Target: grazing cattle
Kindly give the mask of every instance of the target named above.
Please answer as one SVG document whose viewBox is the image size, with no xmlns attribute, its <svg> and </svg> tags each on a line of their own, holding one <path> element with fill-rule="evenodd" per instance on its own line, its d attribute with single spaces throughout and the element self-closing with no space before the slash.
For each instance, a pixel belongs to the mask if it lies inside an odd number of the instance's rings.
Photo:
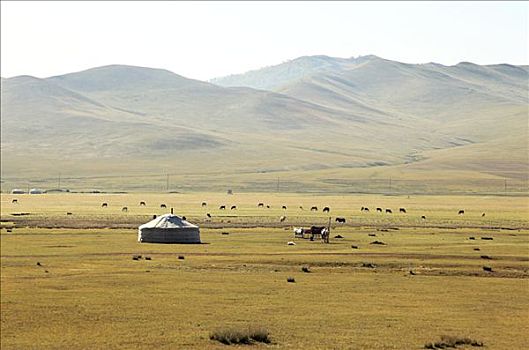
<svg viewBox="0 0 529 350">
<path fill-rule="evenodd" d="M 328 207 L 324 207 L 323 210 L 323 212 L 330 212 L 330 208 Z"/>
<path fill-rule="evenodd" d="M 232 205 L 230 210 L 234 210 L 237 209 L 237 206 L 233 205 L 233 207 Z"/>
<path fill-rule="evenodd" d="M 324 240 L 328 237 L 329 233 L 329 231 L 326 227 L 312 226 L 311 227 L 311 233 L 310 240 L 313 241 L 316 235 L 317 236 L 318 235 Z"/>
<path fill-rule="evenodd" d="M 18 200 L 17 199 L 13 199 L 12 202 L 14 204 L 18 204 Z"/>
<path fill-rule="evenodd" d="M 157 218 L 157 216 L 158 215 L 154 214 L 152 220 L 153 218 L 153 220 Z"/>
<path fill-rule="evenodd" d="M 335 221 L 339 223 L 345 223 L 346 221 L 346 219 L 345 218 L 337 217 L 336 217 Z"/>
<path fill-rule="evenodd" d="M 280 222 L 284 222 L 286 220 L 286 216 L 281 216 L 280 218 Z"/>
<path fill-rule="evenodd" d="M 208 213 L 205 215 L 209 218 L 211 218 L 211 215 L 212 214 Z"/>
<path fill-rule="evenodd" d="M 385 212 L 391 214 L 392 212 L 392 210 L 390 209 L 386 209 Z"/>
<path fill-rule="evenodd" d="M 72 215 L 72 212 L 67 212 L 66 215 Z"/>
<path fill-rule="evenodd" d="M 483 214 L 480 216 L 485 217 L 485 213 L 481 213 Z"/>
<path fill-rule="evenodd" d="M 187 220 L 185 215 L 184 217 L 183 215 L 182 219 L 185 220 Z"/>
<path fill-rule="evenodd" d="M 464 210 L 459 210 L 458 215 L 463 215 L 464 214 Z"/>
<path fill-rule="evenodd" d="M 287 208 L 287 206 L 283 205 L 282 208 L 284 210 L 288 209 Z"/>
<path fill-rule="evenodd" d="M 364 211 L 367 212 L 369 212 L 369 208 L 368 207 L 364 207 Z"/>
<path fill-rule="evenodd" d="M 483 270 L 489 272 L 493 272 L 493 271 L 492 267 L 487 266 L 483 266 Z"/>
<path fill-rule="evenodd" d="M 260 208 L 264 207 L 264 204 L 262 203 L 258 203 L 258 208 Z"/>
<path fill-rule="evenodd" d="M 219 205 L 219 210 L 225 210 L 226 208 L 226 206 L 225 205 L 221 205 L 220 207 Z"/>
<path fill-rule="evenodd" d="M 128 210 L 128 208 L 127 207 L 123 207 L 122 210 L 122 212 L 127 212 Z"/>
<path fill-rule="evenodd" d="M 138 204 L 141 206 L 146 206 L 146 203 L 143 201 L 142 201 Z"/>
<path fill-rule="evenodd" d="M 207 205 L 207 203 L 206 202 L 202 202 L 201 206 L 204 207 L 208 206 Z"/>
<path fill-rule="evenodd" d="M 312 211 L 316 211 L 319 209 L 315 206 L 313 206 L 313 208 L 312 206 L 310 210 Z"/>
<path fill-rule="evenodd" d="M 160 207 L 163 208 L 167 208 L 166 204 L 161 204 Z"/>
<path fill-rule="evenodd" d="M 406 213 L 406 209 L 404 208 L 400 208 L 399 211 L 401 213 Z"/>
<path fill-rule="evenodd" d="M 108 207 L 108 204 L 106 203 L 102 203 L 102 207 Z"/>
<path fill-rule="evenodd" d="M 382 213 L 383 212 L 382 208 L 376 208 L 376 211 Z"/>
<path fill-rule="evenodd" d="M 288 244 L 286 245 L 296 245 L 296 243 L 292 241 L 290 241 L 286 243 Z"/>
<path fill-rule="evenodd" d="M 424 215 L 422 215 L 421 218 L 422 220 L 426 220 L 426 216 Z"/>
<path fill-rule="evenodd" d="M 269 209 L 272 207 L 270 205 L 266 205 L 266 208 Z"/>
</svg>

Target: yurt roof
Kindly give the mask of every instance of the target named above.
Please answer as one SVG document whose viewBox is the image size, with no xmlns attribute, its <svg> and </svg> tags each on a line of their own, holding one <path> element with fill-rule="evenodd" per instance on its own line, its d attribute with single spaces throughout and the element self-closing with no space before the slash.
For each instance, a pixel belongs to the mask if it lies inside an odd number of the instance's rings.
<svg viewBox="0 0 529 350">
<path fill-rule="evenodd" d="M 167 229 L 178 228 L 183 228 L 187 227 L 190 228 L 197 228 L 198 226 L 192 224 L 187 221 L 182 219 L 182 218 L 172 214 L 166 214 L 158 217 L 140 226 L 139 229 L 148 228 L 163 228 Z"/>
</svg>

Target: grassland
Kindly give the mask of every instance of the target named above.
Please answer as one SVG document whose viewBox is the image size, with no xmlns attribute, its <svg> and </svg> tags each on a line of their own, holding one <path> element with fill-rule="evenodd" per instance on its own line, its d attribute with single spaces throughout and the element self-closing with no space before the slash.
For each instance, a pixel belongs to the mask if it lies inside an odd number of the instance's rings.
<svg viewBox="0 0 529 350">
<path fill-rule="evenodd" d="M 252 346 L 256 348 L 302 349 L 419 349 L 443 335 L 467 337 L 483 342 L 487 349 L 525 349 L 529 339 L 529 238 L 528 201 L 527 197 L 463 196 L 317 196 L 290 194 L 201 194 L 184 194 L 2 195 L 1 266 L 1 349 L 111 348 L 220 349 L 229 347 L 208 339 L 210 332 L 220 328 L 256 326 L 270 330 L 272 344 Z M 136 225 L 166 211 L 160 208 L 161 202 L 201 226 L 202 245 L 174 245 L 138 244 Z M 343 216 L 348 222 L 340 227 L 333 223 L 330 244 L 293 238 L 291 226 L 327 223 L 329 215 L 321 213 L 322 206 L 331 206 L 330 217 Z M 393 215 L 374 212 L 375 207 L 393 208 Z M 134 254 L 150 256 L 152 260 L 131 260 Z M 219 205 L 237 205 L 237 210 L 218 210 Z M 257 209 L 258 202 L 270 205 L 270 209 Z M 370 207 L 370 213 L 360 213 L 360 206 Z M 406 207 L 407 214 L 398 214 L 399 207 Z M 301 272 L 302 266 L 309 266 L 311 273 Z M 310 212 L 310 206 L 319 206 L 319 212 Z M 287 277 L 294 277 L 297 283 L 287 283 Z M 369 244 L 375 240 L 382 241 L 387 245 Z M 108 202 L 109 208 L 101 208 L 101 202 Z M 465 215 L 456 215 L 459 209 L 465 209 Z M 492 267 L 493 272 L 484 271 L 483 266 Z M 295 246 L 285 245 L 290 240 L 297 242 Z M 281 215 L 288 217 L 283 223 L 278 220 Z M 12 216 L 16 213 L 30 213 L 26 216 Z M 143 199 L 147 207 L 138 206 Z"/>
</svg>

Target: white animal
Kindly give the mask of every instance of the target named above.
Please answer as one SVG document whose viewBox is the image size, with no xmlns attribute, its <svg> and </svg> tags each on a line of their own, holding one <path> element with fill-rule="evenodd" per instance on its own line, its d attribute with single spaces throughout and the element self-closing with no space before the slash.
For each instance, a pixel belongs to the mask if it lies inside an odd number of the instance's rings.
<svg viewBox="0 0 529 350">
<path fill-rule="evenodd" d="M 288 244 L 286 245 L 296 245 L 296 243 L 292 241 L 290 241 L 286 243 Z"/>
</svg>

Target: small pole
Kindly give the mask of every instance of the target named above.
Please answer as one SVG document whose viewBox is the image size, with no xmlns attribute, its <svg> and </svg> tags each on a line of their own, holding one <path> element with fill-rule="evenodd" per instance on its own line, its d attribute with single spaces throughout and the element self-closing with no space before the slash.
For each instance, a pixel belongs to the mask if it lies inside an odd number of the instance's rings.
<svg viewBox="0 0 529 350">
<path fill-rule="evenodd" d="M 328 229 L 327 236 L 325 240 L 325 243 L 329 243 L 330 234 L 331 230 L 331 218 L 329 215 L 328 224 Z"/>
<path fill-rule="evenodd" d="M 171 214 L 173 214 L 173 207 L 171 207 Z"/>
</svg>

